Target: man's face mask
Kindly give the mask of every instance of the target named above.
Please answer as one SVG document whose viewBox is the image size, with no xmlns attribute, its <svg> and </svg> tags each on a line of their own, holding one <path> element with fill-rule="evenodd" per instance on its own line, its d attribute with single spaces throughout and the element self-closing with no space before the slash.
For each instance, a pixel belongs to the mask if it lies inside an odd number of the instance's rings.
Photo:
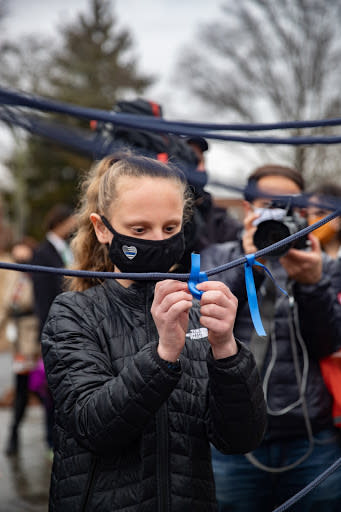
<svg viewBox="0 0 341 512">
<path fill-rule="evenodd" d="M 282 221 L 284 217 L 285 217 L 287 212 L 286 209 L 282 208 L 274 208 L 258 207 L 254 207 L 253 209 L 254 213 L 258 213 L 259 217 L 253 221 L 253 225 L 256 226 L 265 221 L 270 220 Z"/>
<path fill-rule="evenodd" d="M 121 272 L 135 272 L 137 273 L 160 272 L 164 273 L 169 271 L 171 267 L 181 259 L 185 249 L 185 243 L 183 230 L 167 239 L 161 240 L 149 240 L 132 237 L 118 233 L 104 216 L 101 216 L 101 220 L 114 236 L 109 247 L 109 255 L 110 259 Z"/>
</svg>

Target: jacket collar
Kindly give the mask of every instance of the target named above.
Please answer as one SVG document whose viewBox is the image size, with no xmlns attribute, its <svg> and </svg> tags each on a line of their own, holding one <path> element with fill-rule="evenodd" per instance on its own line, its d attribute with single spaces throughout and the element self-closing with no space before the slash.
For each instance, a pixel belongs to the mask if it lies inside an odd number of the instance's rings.
<svg viewBox="0 0 341 512">
<path fill-rule="evenodd" d="M 132 284 L 127 288 L 123 286 L 115 279 L 107 279 L 104 284 L 108 294 L 112 296 L 120 301 L 125 304 L 133 307 L 142 306 L 146 304 L 146 302 L 152 302 L 154 294 L 155 282 L 149 281 L 137 281 Z"/>
</svg>

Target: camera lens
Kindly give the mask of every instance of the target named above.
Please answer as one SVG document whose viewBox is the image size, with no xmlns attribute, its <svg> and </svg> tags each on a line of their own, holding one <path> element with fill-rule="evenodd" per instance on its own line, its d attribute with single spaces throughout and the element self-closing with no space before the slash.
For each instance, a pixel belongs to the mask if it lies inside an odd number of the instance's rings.
<svg viewBox="0 0 341 512">
<path fill-rule="evenodd" d="M 254 243 L 258 250 L 262 249 L 271 245 L 287 237 L 291 234 L 288 226 L 284 223 L 279 221 L 273 220 L 268 220 L 260 223 L 253 237 Z M 288 244 L 284 246 L 271 252 L 268 256 L 274 256 L 279 257 L 284 255 L 290 248 L 292 244 Z"/>
</svg>

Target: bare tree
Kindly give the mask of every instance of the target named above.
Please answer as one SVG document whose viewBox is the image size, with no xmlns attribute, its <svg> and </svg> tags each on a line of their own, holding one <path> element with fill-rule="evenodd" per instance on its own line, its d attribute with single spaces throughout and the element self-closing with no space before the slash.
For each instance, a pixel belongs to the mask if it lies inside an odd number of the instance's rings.
<svg viewBox="0 0 341 512">
<path fill-rule="evenodd" d="M 185 51 L 179 62 L 178 70 L 187 89 L 217 112 L 225 114 L 224 121 L 251 122 L 273 122 L 327 118 L 341 116 L 341 97 L 339 90 L 341 75 L 341 37 L 340 33 L 341 13 L 341 4 L 340 0 L 259 0 L 224 0 L 221 19 L 203 26 L 200 31 L 200 40 Z M 301 170 L 308 176 L 321 176 L 326 173 L 333 174 L 339 162 L 336 156 L 340 151 L 340 147 L 300 146 L 286 150 L 287 161 Z M 318 133 L 313 130 L 307 131 L 295 130 L 290 133 L 296 135 Z M 317 129 L 319 134 L 328 134 L 328 129 Z"/>
</svg>

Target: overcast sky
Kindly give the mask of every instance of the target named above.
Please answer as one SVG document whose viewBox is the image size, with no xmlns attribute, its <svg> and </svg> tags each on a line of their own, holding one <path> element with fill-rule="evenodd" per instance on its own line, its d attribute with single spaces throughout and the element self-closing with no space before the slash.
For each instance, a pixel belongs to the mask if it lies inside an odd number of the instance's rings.
<svg viewBox="0 0 341 512">
<path fill-rule="evenodd" d="M 135 47 L 142 69 L 160 74 L 163 79 L 172 65 L 183 43 L 190 42 L 201 24 L 209 20 L 217 19 L 220 11 L 221 0 L 111 0 L 113 11 L 116 15 L 119 26 L 129 29 L 134 39 Z M 76 18 L 78 13 L 89 10 L 89 0 L 58 0 L 54 1 L 40 0 L 10 0 L 8 9 L 9 13 L 6 24 L 9 32 L 14 35 L 33 32 L 53 35 L 59 25 Z"/>
<path fill-rule="evenodd" d="M 113 11 L 116 15 L 119 27 L 129 29 L 133 37 L 135 54 L 138 58 L 140 70 L 157 75 L 159 80 L 148 92 L 148 98 L 162 104 L 165 117 L 189 120 L 207 121 L 198 109 L 194 110 L 194 104 L 189 97 L 180 107 L 177 92 L 174 88 L 175 64 L 184 45 L 193 42 L 200 31 L 201 24 L 219 18 L 222 0 L 112 0 Z M 23 34 L 38 33 L 54 37 L 59 26 L 68 21 L 74 20 L 79 12 L 83 12 L 89 10 L 89 0 L 58 0 L 54 1 L 40 0 L 10 0 L 7 19 L 5 25 L 7 35 L 18 37 Z M 224 176 L 242 174 L 245 169 L 245 160 L 243 156 L 246 150 L 245 145 L 240 148 L 240 158 L 231 157 L 226 143 L 211 143 L 207 158 L 207 165 L 216 179 Z M 217 122 L 228 122 L 228 119 L 221 119 Z"/>
</svg>

